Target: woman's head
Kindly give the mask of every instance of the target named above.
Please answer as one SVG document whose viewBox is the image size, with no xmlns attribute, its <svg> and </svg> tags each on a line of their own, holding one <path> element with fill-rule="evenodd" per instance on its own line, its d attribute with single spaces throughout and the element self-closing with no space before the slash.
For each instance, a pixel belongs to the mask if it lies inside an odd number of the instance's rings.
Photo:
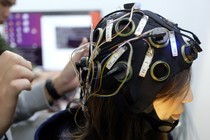
<svg viewBox="0 0 210 140">
<path fill-rule="evenodd" d="M 82 128 L 78 134 L 83 137 L 80 139 L 102 139 L 106 140 L 115 139 L 128 140 L 132 139 L 134 140 L 139 139 L 143 140 L 154 139 L 159 139 L 163 140 L 164 136 L 159 133 L 153 133 L 152 136 L 150 131 L 152 127 L 157 130 L 157 127 L 162 127 L 163 125 L 170 126 L 167 124 L 159 125 L 159 120 L 158 122 L 148 117 L 154 117 L 149 114 L 155 115 L 155 113 L 140 113 L 136 114 L 129 111 L 129 109 L 125 109 L 127 106 L 121 105 L 125 102 L 125 96 L 126 98 L 126 102 L 131 102 L 132 98 L 131 99 L 128 87 L 123 86 L 118 93 L 123 96 L 117 96 L 108 98 L 96 97 L 91 97 L 87 102 L 84 110 L 87 121 L 84 128 Z M 160 91 L 156 97 L 153 102 L 156 113 L 160 120 L 165 121 L 173 121 L 177 120 L 175 115 L 180 114 L 184 111 L 183 104 L 187 102 L 191 101 L 191 95 L 189 87 L 190 77 L 190 70 L 188 69 L 178 74 Z M 100 90 L 99 93 L 105 95 L 111 91 Z M 163 127 L 160 131 L 169 131 L 168 128 Z M 123 102 L 120 105 L 119 102 Z M 171 130 L 171 125 L 169 129 Z M 152 120 L 152 122 L 148 121 Z"/>
<path fill-rule="evenodd" d="M 136 5 L 126 5 L 124 10 L 116 11 L 105 16 L 98 24 L 92 34 L 90 44 L 91 45 L 89 58 L 85 59 L 78 67 L 82 68 L 82 72 L 81 76 L 82 80 L 82 98 L 87 106 L 88 111 L 91 119 L 94 122 L 98 116 L 105 116 L 110 117 L 111 112 L 116 109 L 106 108 L 115 106 L 117 111 L 125 114 L 130 117 L 138 115 L 143 116 L 148 114 L 151 115 L 151 110 L 155 110 L 159 119 L 165 120 L 175 117 L 176 113 L 181 113 L 181 109 L 177 111 L 176 109 L 170 114 L 160 113 L 159 109 L 164 107 L 160 105 L 166 104 L 168 99 L 174 99 L 170 104 L 175 104 L 180 98 L 180 103 L 181 105 L 185 95 L 181 93 L 186 93 L 189 87 L 190 71 L 191 64 L 197 57 L 197 52 L 202 51 L 198 44 L 200 43 L 193 33 L 179 28 L 177 24 L 172 23 L 161 16 L 152 12 L 138 9 Z M 181 33 L 183 31 L 193 35 L 193 38 L 185 34 Z M 128 115 L 130 112 L 132 115 Z M 155 116 L 153 112 L 152 116 Z M 93 110 L 93 105 L 95 106 Z"/>
</svg>

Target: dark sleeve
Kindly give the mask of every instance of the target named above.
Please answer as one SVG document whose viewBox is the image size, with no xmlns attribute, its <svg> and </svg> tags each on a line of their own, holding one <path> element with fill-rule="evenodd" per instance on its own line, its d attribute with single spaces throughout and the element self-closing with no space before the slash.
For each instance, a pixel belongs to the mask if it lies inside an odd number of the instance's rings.
<svg viewBox="0 0 210 140">
<path fill-rule="evenodd" d="M 4 38 L 0 35 L 0 55 L 6 50 L 13 51 L 13 49 L 7 45 L 7 44 Z"/>
</svg>

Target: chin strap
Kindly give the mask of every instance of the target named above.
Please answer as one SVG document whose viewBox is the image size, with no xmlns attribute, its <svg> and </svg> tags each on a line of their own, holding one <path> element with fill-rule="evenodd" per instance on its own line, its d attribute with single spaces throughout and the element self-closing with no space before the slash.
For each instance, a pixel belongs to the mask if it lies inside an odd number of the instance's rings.
<svg viewBox="0 0 210 140">
<path fill-rule="evenodd" d="M 149 113 L 145 113 L 145 117 L 146 119 L 149 123 L 152 129 L 153 129 L 160 132 L 165 133 L 169 133 L 177 126 L 179 122 L 178 120 L 171 122 L 163 121 L 159 119 L 154 109 Z"/>
</svg>

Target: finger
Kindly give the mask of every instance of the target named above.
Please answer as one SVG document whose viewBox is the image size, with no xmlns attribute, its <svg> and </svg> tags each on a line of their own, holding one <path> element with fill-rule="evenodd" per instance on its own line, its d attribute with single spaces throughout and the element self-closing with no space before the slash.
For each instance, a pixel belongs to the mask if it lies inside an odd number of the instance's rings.
<svg viewBox="0 0 210 140">
<path fill-rule="evenodd" d="M 9 56 L 14 55 L 14 53 L 10 51 L 7 50 L 3 52 L 0 56 L 0 57 L 5 58 L 9 58 Z"/>
<path fill-rule="evenodd" d="M 78 48 L 77 52 L 76 50 L 75 52 L 72 56 L 72 59 L 74 63 L 80 61 L 81 58 L 83 57 L 87 57 L 89 54 L 89 45 L 87 44 L 84 46 L 80 46 L 82 47 Z"/>
<path fill-rule="evenodd" d="M 14 61 L 15 63 L 20 65 L 30 70 L 32 70 L 32 63 L 31 62 L 26 60 L 21 56 L 17 55 L 14 59 Z"/>
<path fill-rule="evenodd" d="M 84 36 L 81 42 L 80 46 L 85 44 L 88 43 L 88 39 L 85 37 Z"/>
<path fill-rule="evenodd" d="M 30 70 L 20 65 L 15 65 L 13 66 L 7 71 L 6 76 L 8 76 L 8 79 L 12 80 L 17 79 L 23 79 L 21 78 L 28 79 L 30 81 L 32 81 L 34 78 L 34 73 Z"/>
<path fill-rule="evenodd" d="M 9 51 L 5 51 L 2 55 L 3 58 L 4 56 L 5 61 L 9 63 L 8 64 L 14 65 L 12 64 L 18 64 L 29 69 L 30 70 L 32 70 L 32 66 L 31 62 L 30 62 L 26 60 L 21 56 L 15 53 Z"/>
<path fill-rule="evenodd" d="M 18 79 L 11 81 L 10 86 L 11 86 L 11 90 L 16 93 L 18 94 L 23 90 L 30 90 L 31 88 L 31 82 L 27 79 Z"/>
</svg>

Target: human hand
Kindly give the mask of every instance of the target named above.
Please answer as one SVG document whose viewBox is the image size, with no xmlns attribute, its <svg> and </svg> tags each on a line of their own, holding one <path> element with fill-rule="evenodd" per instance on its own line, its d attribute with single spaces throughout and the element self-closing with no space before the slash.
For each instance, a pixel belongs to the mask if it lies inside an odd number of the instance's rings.
<svg viewBox="0 0 210 140">
<path fill-rule="evenodd" d="M 88 47 L 88 42 L 87 38 L 83 38 L 83 39 L 77 52 L 73 54 L 71 59 L 59 75 L 53 78 L 52 79 L 53 84 L 59 95 L 62 95 L 75 89 L 79 84 L 79 79 L 76 75 L 73 64 L 80 61 L 82 57 L 84 57 L 88 56 L 89 51 Z"/>
<path fill-rule="evenodd" d="M 33 79 L 32 67 L 31 62 L 30 62 L 26 60 L 22 57 L 16 54 L 9 51 L 6 51 L 0 55 L 0 136 L 4 134 L 7 129 L 9 128 L 12 123 L 15 110 L 18 98 L 19 93 L 23 90 L 30 90 L 31 88 L 31 82 Z"/>
</svg>

